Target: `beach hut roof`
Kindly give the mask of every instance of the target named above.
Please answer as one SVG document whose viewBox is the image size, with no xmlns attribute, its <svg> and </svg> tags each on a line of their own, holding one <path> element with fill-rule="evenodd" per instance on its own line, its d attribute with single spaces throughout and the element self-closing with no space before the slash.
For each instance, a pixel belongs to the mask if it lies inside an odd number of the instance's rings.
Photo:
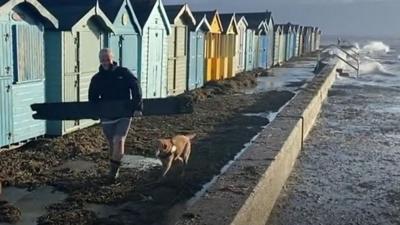
<svg viewBox="0 0 400 225">
<path fill-rule="evenodd" d="M 21 7 L 31 11 L 35 14 L 44 19 L 44 25 L 47 27 L 58 28 L 59 24 L 59 22 L 55 16 L 38 1 L 36 0 L 0 0 L 0 15 L 9 13 L 16 5 L 21 6 Z"/>
<path fill-rule="evenodd" d="M 124 2 L 126 2 L 126 6 L 129 11 L 131 12 L 134 26 L 138 31 L 141 35 L 141 27 L 131 4 L 130 1 L 124 0 L 97 0 L 99 1 L 99 5 L 102 10 L 109 20 L 114 23 L 117 18 L 119 12 Z"/>
<path fill-rule="evenodd" d="M 231 25 L 232 26 L 233 26 L 235 33 L 238 33 L 237 26 L 236 17 L 234 13 L 228 13 L 226 14 L 220 14 L 221 23 L 225 32 L 228 32 Z"/>
<path fill-rule="evenodd" d="M 110 20 L 110 21 L 114 22 L 122 5 L 125 0 L 99 0 L 99 3 L 100 7 L 106 15 Z"/>
<path fill-rule="evenodd" d="M 162 4 L 160 0 L 129 0 L 131 4 L 134 8 L 136 16 L 142 29 L 143 29 L 151 14 L 151 13 L 156 6 L 160 9 L 163 20 L 166 26 L 167 33 L 169 34 L 171 29 L 167 14 L 166 15 L 165 8 L 159 6 Z"/>
<path fill-rule="evenodd" d="M 72 27 L 88 12 L 96 5 L 96 0 L 79 1 L 81 0 L 40 0 L 40 1 L 59 21 L 59 29 L 63 30 L 68 29 Z M 68 6 L 68 9 L 65 7 Z"/>
<path fill-rule="evenodd" d="M 197 13 L 192 13 L 192 14 L 196 21 L 196 25 L 194 27 L 193 25 L 189 26 L 191 30 L 193 30 L 197 31 L 201 29 L 205 31 L 209 31 L 211 30 L 211 26 L 210 23 L 205 14 Z"/>
<path fill-rule="evenodd" d="M 215 15 L 216 16 L 217 16 L 218 23 L 221 30 L 222 32 L 224 29 L 221 22 L 220 15 L 217 10 L 213 10 L 215 11 L 204 11 L 192 12 L 192 15 L 193 13 L 195 19 L 198 21 L 202 18 L 205 17 L 209 24 L 211 25 Z"/>
<path fill-rule="evenodd" d="M 217 12 L 217 10 L 212 10 L 214 11 L 202 11 L 192 12 L 196 20 L 197 20 L 205 16 L 208 21 L 210 22 L 212 21 L 214 17 Z"/>
<path fill-rule="evenodd" d="M 241 17 L 245 17 L 248 24 L 248 27 L 251 29 L 259 29 L 261 24 L 263 24 L 263 22 L 265 22 L 266 15 L 265 12 L 261 12 L 257 13 L 240 13 L 236 14 L 236 16 Z"/>
<path fill-rule="evenodd" d="M 181 16 L 186 12 L 189 17 L 190 21 L 191 21 L 191 25 L 195 25 L 196 24 L 196 20 L 192 13 L 187 4 L 182 4 L 178 5 L 168 5 L 164 6 L 166 13 L 171 24 L 174 23 L 175 19 Z"/>
<path fill-rule="evenodd" d="M 237 23 L 239 24 L 240 21 L 244 21 L 243 22 L 246 26 L 247 28 L 248 26 L 248 22 L 246 18 L 246 17 L 236 14 L 235 13 L 235 18 Z"/>
<path fill-rule="evenodd" d="M 274 27 L 274 31 L 277 31 L 282 29 L 281 25 L 277 24 L 275 24 Z"/>
<path fill-rule="evenodd" d="M 280 26 L 281 26 L 284 33 L 286 33 L 290 32 L 292 28 L 292 24 L 288 23 L 286 24 L 280 24 Z"/>
<path fill-rule="evenodd" d="M 89 17 L 96 15 L 96 20 L 102 24 L 111 31 L 114 29 L 111 22 L 103 12 L 100 8 L 97 0 L 84 0 L 86 1 L 78 0 L 40 0 L 40 1 L 59 21 L 59 30 L 73 30 L 75 25 L 85 17 L 91 18 Z"/>
<path fill-rule="evenodd" d="M 135 9 L 135 13 L 141 27 L 143 28 L 149 18 L 150 15 L 157 1 L 158 0 L 130 0 L 131 4 L 135 6 L 134 11 Z"/>
<path fill-rule="evenodd" d="M 298 32 L 300 28 L 300 25 L 293 25 L 292 27 L 295 32 Z"/>
</svg>

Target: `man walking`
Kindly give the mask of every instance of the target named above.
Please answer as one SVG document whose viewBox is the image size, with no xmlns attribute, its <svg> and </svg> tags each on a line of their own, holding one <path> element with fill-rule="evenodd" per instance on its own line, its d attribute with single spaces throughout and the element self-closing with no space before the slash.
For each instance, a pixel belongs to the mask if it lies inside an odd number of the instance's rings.
<svg viewBox="0 0 400 225">
<path fill-rule="evenodd" d="M 93 102 L 100 101 L 127 100 L 132 100 L 136 103 L 134 111 L 134 117 L 141 116 L 143 107 L 141 89 L 135 76 L 126 68 L 117 65 L 117 63 L 113 61 L 113 55 L 111 49 L 105 48 L 100 51 L 99 55 L 100 63 L 99 72 L 92 77 L 89 89 L 89 101 Z M 121 160 L 124 154 L 124 150 L 125 140 L 129 130 L 131 122 L 131 118 L 101 118 L 101 124 L 106 138 L 110 148 L 110 166 L 109 177 L 113 180 L 117 179 L 119 175 L 119 168 L 121 164 Z"/>
</svg>

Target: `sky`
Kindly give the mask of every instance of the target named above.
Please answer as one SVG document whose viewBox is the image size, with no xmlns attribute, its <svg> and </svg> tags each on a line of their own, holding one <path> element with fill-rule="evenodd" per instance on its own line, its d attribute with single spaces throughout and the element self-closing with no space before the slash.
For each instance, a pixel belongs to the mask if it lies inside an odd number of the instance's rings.
<svg viewBox="0 0 400 225">
<path fill-rule="evenodd" d="M 278 23 L 284 23 L 289 22 L 306 25 L 317 26 L 321 27 L 325 35 L 348 36 L 391 37 L 400 39 L 400 0 L 162 0 L 166 4 L 188 3 L 192 11 L 217 9 L 221 12 L 240 12 L 263 11 L 264 8 L 273 12 L 274 20 Z"/>
</svg>

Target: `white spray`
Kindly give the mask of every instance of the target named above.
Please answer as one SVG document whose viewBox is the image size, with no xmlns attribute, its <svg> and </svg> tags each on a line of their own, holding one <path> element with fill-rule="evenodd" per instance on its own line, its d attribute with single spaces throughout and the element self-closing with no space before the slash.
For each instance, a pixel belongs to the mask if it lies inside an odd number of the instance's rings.
<svg viewBox="0 0 400 225">
<path fill-rule="evenodd" d="M 361 50 L 361 52 L 368 54 L 384 54 L 389 52 L 390 51 L 390 47 L 382 42 L 380 41 L 373 41 L 365 45 Z"/>
<path fill-rule="evenodd" d="M 360 63 L 360 75 L 366 74 L 370 74 L 374 73 L 375 74 L 390 75 L 394 75 L 394 74 L 385 69 L 385 67 L 380 63 L 374 59 L 373 60 L 374 56 L 384 55 L 388 53 L 390 51 L 390 47 L 382 42 L 380 41 L 372 41 L 367 44 L 361 48 L 360 47 L 358 43 L 354 44 L 355 48 L 359 49 L 361 65 Z"/>
</svg>

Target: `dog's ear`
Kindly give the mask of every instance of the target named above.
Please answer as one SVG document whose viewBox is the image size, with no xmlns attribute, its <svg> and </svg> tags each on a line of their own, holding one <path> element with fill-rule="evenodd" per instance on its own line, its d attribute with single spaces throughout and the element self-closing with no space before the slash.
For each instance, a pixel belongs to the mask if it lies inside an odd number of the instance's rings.
<svg viewBox="0 0 400 225">
<path fill-rule="evenodd" d="M 185 135 L 185 136 L 191 140 L 196 137 L 196 134 L 189 134 Z"/>
<path fill-rule="evenodd" d="M 162 148 L 163 149 L 167 149 L 168 145 L 167 144 L 167 140 L 165 139 L 159 139 L 160 144 Z"/>
</svg>

